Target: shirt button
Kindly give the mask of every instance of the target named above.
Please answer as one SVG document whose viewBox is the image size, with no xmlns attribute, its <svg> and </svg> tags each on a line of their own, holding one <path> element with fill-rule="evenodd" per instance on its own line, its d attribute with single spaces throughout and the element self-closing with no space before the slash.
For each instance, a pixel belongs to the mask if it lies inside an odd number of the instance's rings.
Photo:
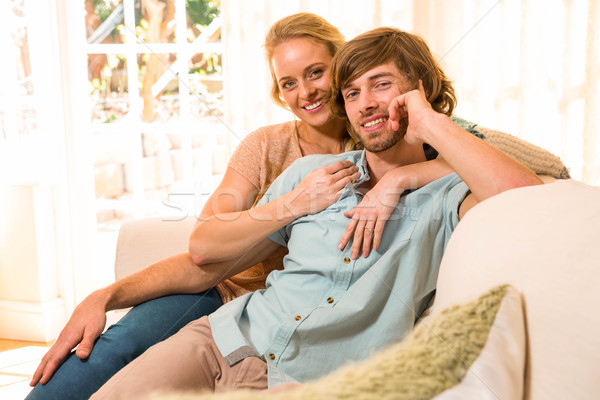
<svg viewBox="0 0 600 400">
<path fill-rule="evenodd" d="M 299 321 L 301 318 L 301 316 L 297 315 L 293 318 L 297 321 Z"/>
<path fill-rule="evenodd" d="M 270 360 L 274 360 L 275 359 L 275 355 L 272 353 L 271 352 L 268 356 L 268 357 Z"/>
<path fill-rule="evenodd" d="M 334 299 L 331 297 L 330 296 L 327 300 L 327 302 L 331 304 L 332 302 L 333 304 Z"/>
<path fill-rule="evenodd" d="M 350 263 L 351 259 L 347 257 L 345 257 L 344 260 L 345 263 L 348 264 Z"/>
</svg>

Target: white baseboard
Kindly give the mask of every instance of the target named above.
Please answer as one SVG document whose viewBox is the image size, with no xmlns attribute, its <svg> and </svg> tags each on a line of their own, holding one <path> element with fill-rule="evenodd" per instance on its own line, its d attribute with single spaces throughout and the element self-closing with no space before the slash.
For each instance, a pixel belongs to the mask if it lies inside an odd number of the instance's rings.
<svg viewBox="0 0 600 400">
<path fill-rule="evenodd" d="M 65 304 L 62 299 L 54 299 L 54 300 L 43 302 L 27 302 L 0 300 L 0 338 L 5 339 L 42 342 L 48 342 L 56 339 L 67 320 L 67 314 Z"/>
</svg>

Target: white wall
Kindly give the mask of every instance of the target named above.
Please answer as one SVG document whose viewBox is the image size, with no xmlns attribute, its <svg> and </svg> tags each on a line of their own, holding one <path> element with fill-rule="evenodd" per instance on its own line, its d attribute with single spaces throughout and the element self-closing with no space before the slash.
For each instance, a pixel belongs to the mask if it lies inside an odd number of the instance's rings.
<svg viewBox="0 0 600 400">
<path fill-rule="evenodd" d="M 39 288 L 39 271 L 37 266 L 40 259 L 37 249 L 37 244 L 34 202 L 34 195 L 32 187 L 4 186 L 0 192 L 0 213 L 3 217 L 0 221 L 0 292 L 3 298 L 18 301 L 41 301 L 42 297 Z"/>
<path fill-rule="evenodd" d="M 60 327 L 66 320 L 66 310 L 64 301 L 59 297 L 59 288 L 55 230 L 53 188 L 49 186 L 7 185 L 0 185 L 0 213 L 3 217 L 0 221 L 0 338 L 39 341 L 48 341 L 56 337 Z"/>
<path fill-rule="evenodd" d="M 28 135 L 15 137 L 0 144 L 0 272 L 2 279 L 0 286 L 0 338 L 40 341 L 49 341 L 56 337 L 76 303 L 89 293 L 95 284 L 94 237 L 95 231 L 93 179 L 90 152 L 85 143 L 89 134 L 78 123 L 87 113 L 85 102 L 76 97 L 77 90 L 68 84 L 67 76 L 85 72 L 85 60 L 83 52 L 78 60 L 69 49 L 69 37 L 78 37 L 71 31 L 84 24 L 67 24 L 76 18 L 83 18 L 82 3 L 77 8 L 65 0 L 45 0 L 36 2 L 26 1 L 26 8 L 35 110 L 34 130 Z M 3 85 L 8 77 L 3 76 Z"/>
</svg>

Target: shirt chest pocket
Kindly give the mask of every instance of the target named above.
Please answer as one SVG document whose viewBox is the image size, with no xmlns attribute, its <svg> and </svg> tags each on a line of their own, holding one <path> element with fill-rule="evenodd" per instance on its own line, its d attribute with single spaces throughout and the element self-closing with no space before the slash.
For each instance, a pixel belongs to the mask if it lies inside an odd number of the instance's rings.
<svg viewBox="0 0 600 400">
<path fill-rule="evenodd" d="M 422 209 L 415 207 L 407 207 L 400 204 L 396 208 L 387 221 L 382 234 L 382 244 L 384 248 L 395 243 L 411 240 L 415 231 L 419 230 L 422 222 L 421 219 Z"/>
</svg>

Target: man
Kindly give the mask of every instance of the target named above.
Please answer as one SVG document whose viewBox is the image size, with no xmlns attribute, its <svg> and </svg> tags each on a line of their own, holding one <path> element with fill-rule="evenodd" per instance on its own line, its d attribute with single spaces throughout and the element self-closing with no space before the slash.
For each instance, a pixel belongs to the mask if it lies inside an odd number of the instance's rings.
<svg viewBox="0 0 600 400">
<path fill-rule="evenodd" d="M 288 246 L 289 253 L 284 262 L 284 270 L 273 272 L 267 280 L 267 289 L 249 294 L 228 303 L 210 316 L 191 323 L 165 342 L 155 346 L 112 378 L 93 398 L 131 398 L 153 390 L 171 390 L 251 388 L 260 389 L 286 382 L 301 382 L 325 375 L 350 360 L 361 360 L 390 343 L 402 339 L 410 330 L 432 295 L 443 250 L 458 220 L 479 201 L 511 188 L 541 183 L 533 172 L 452 123 L 448 116 L 455 105 L 452 88 L 423 41 L 416 36 L 390 28 L 380 28 L 350 40 L 335 56 L 332 73 L 334 107 L 345 116 L 367 150 L 336 155 L 317 155 L 298 160 L 273 183 L 262 202 L 297 190 L 304 177 L 316 166 L 328 165 L 335 161 L 356 163 L 361 173 L 360 179 L 346 186 L 335 203 L 319 206 L 322 211 L 299 218 L 267 237 L 265 232 L 257 232 L 256 240 L 240 251 L 244 255 L 233 265 L 224 262 L 221 267 L 243 268 L 282 246 Z M 395 217 L 388 221 L 379 248 L 367 257 L 353 258 L 349 246 L 337 250 L 337 244 L 348 223 L 343 213 L 356 207 L 362 197 L 390 169 L 426 160 L 424 142 L 438 151 L 457 172 L 403 196 L 395 208 Z M 359 226 L 367 238 L 374 231 L 377 220 Z M 250 218 L 243 214 L 232 225 L 250 223 Z M 290 218 L 288 210 L 281 210 L 281 218 Z M 211 249 L 205 258 L 212 260 Z M 254 212 L 260 214 L 260 205 Z"/>
</svg>

